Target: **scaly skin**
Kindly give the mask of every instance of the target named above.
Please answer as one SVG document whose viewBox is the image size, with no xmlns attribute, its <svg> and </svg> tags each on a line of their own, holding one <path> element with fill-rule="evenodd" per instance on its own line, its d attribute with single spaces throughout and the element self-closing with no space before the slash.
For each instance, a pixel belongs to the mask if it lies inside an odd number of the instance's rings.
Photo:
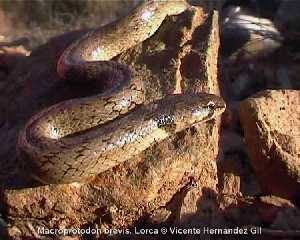
<svg viewBox="0 0 300 240">
<path fill-rule="evenodd" d="M 96 175 L 121 163 L 140 153 L 155 142 L 159 142 L 173 134 L 197 123 L 209 120 L 222 113 L 225 109 L 225 104 L 221 98 L 214 95 L 201 93 L 185 95 L 173 95 L 147 105 L 142 105 L 144 98 L 144 92 L 134 84 L 131 71 L 128 67 L 108 60 L 153 35 L 167 15 L 178 14 L 184 11 L 188 6 L 185 1 L 147 1 L 136 9 L 128 16 L 112 24 L 91 32 L 67 48 L 58 61 L 57 70 L 60 77 L 71 81 L 103 81 L 104 88 L 108 89 L 104 93 L 84 98 L 73 99 L 59 103 L 48 108 L 33 116 L 20 133 L 17 146 L 18 154 L 25 161 L 33 177 L 44 183 L 67 183 L 77 181 L 83 181 L 89 177 Z"/>
</svg>

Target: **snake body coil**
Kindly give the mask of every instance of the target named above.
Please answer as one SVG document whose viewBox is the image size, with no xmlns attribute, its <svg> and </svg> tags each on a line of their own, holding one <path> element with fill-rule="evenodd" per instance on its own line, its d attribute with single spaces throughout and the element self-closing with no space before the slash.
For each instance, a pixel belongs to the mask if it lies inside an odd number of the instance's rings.
<svg viewBox="0 0 300 240">
<path fill-rule="evenodd" d="M 103 93 L 89 97 L 73 99 L 56 104 L 38 113 L 31 118 L 20 133 L 17 146 L 19 155 L 26 163 L 31 170 L 34 177 L 45 183 L 62 183 L 80 181 L 92 176 L 96 175 L 121 163 L 140 153 L 152 144 L 161 140 L 196 123 L 209 120 L 224 111 L 225 105 L 220 97 L 210 94 L 198 93 L 186 95 L 173 95 L 143 106 L 143 91 L 132 83 L 132 73 L 128 67 L 109 60 L 113 57 L 153 35 L 167 15 L 178 14 L 185 10 L 188 6 L 184 1 L 147 1 L 135 10 L 128 16 L 112 24 L 91 32 L 67 48 L 60 57 L 57 68 L 60 78 L 75 81 L 103 81 L 103 87 L 108 90 Z"/>
</svg>

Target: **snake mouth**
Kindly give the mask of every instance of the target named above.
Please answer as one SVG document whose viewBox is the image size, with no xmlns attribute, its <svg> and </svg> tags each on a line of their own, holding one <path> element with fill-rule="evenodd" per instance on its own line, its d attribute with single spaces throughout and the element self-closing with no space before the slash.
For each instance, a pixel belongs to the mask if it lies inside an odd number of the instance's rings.
<svg viewBox="0 0 300 240">
<path fill-rule="evenodd" d="M 219 114 L 225 111 L 226 107 L 226 103 L 221 98 L 216 101 L 209 101 L 207 105 L 208 108 L 212 110 L 215 114 Z"/>
<path fill-rule="evenodd" d="M 214 101 L 214 104 L 210 104 L 209 102 L 208 107 L 211 110 L 209 115 L 208 118 L 209 119 L 213 119 L 220 115 L 225 111 L 226 107 L 226 103 L 222 100 L 219 101 L 215 103 Z"/>
<path fill-rule="evenodd" d="M 205 121 L 216 118 L 216 117 L 220 115 L 224 112 L 226 108 L 226 104 L 222 98 L 217 98 L 215 95 L 214 99 L 208 100 L 207 104 L 203 106 L 203 105 L 196 109 L 192 112 L 192 116 L 195 117 L 196 121 L 196 123 L 199 122 Z"/>
</svg>

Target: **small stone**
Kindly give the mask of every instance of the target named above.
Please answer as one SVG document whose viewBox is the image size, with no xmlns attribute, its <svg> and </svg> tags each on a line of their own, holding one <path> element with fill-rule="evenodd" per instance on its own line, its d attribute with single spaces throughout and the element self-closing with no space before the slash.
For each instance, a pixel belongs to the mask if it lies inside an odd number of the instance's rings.
<svg viewBox="0 0 300 240">
<path fill-rule="evenodd" d="M 299 31 L 300 27 L 300 2 L 298 1 L 282 1 L 282 2 L 279 8 L 276 13 L 275 18 L 275 22 L 280 28 L 285 34 L 286 32 L 287 37 L 289 37 L 289 33 L 291 33 Z"/>
<path fill-rule="evenodd" d="M 254 16 L 256 14 L 250 14 L 244 9 L 239 6 L 229 6 L 224 9 L 221 24 L 221 40 L 222 52 L 224 56 L 230 56 L 231 60 L 238 59 L 252 59 L 259 56 L 264 56 L 273 52 L 280 47 L 282 38 L 280 33 L 277 29 L 273 22 L 266 18 Z"/>
<path fill-rule="evenodd" d="M 20 229 L 15 226 L 12 227 L 7 229 L 8 233 L 8 235 L 18 237 L 16 236 L 21 236 L 22 233 Z"/>
<path fill-rule="evenodd" d="M 256 173 L 262 189 L 267 193 L 291 199 L 299 199 L 300 195 L 300 103 L 300 91 L 294 90 L 266 90 L 255 95 L 241 102 L 240 107 L 240 113 L 241 123 L 244 130 L 246 144 L 251 163 Z"/>
<path fill-rule="evenodd" d="M 156 224 L 154 225 L 160 224 L 165 222 L 171 214 L 172 212 L 169 210 L 165 208 L 161 208 L 154 210 L 150 216 L 148 222 L 149 220 L 150 224 Z"/>
<path fill-rule="evenodd" d="M 297 230 L 297 232 L 300 228 L 300 209 L 298 208 L 292 207 L 294 208 L 291 207 L 287 208 L 286 208 L 278 213 L 275 219 L 273 220 L 272 227 L 276 229 L 293 230 Z"/>
</svg>

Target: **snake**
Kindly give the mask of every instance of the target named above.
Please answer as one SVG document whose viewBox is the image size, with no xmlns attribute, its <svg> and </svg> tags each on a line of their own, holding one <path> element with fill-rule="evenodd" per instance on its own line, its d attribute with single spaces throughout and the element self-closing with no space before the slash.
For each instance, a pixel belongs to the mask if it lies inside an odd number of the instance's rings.
<svg viewBox="0 0 300 240">
<path fill-rule="evenodd" d="M 71 99 L 57 103 L 40 111 L 32 116 L 26 123 L 19 134 L 17 145 L 18 156 L 25 162 L 31 177 L 45 184 L 54 184 L 78 182 L 83 182 L 126 161 L 142 152 L 154 144 L 158 143 L 172 135 L 196 124 L 210 120 L 221 114 L 225 109 L 225 104 L 222 98 L 216 95 L 206 93 L 172 94 L 144 105 L 144 91 L 134 81 L 134 74 L 130 67 L 112 60 L 112 58 L 147 39 L 156 32 L 166 17 L 170 15 L 177 15 L 185 11 L 190 6 L 183 0 L 174 1 L 148 0 L 139 5 L 128 15 L 114 22 L 91 31 L 68 46 L 62 53 L 57 62 L 57 72 L 60 79 L 88 84 L 98 80 L 105 90 L 91 96 Z"/>
</svg>

